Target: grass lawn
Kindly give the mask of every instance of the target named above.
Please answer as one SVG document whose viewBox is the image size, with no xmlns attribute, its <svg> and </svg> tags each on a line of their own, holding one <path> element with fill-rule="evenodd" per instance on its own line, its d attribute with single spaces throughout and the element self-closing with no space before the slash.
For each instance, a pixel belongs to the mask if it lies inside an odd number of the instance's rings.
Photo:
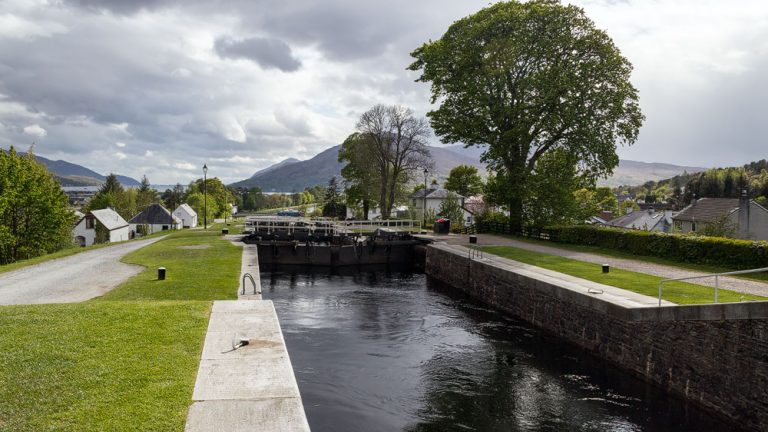
<svg viewBox="0 0 768 432">
<path fill-rule="evenodd" d="M 588 253 L 617 258 L 637 260 L 657 264 L 667 265 L 692 270 L 713 273 L 722 273 L 736 270 L 736 269 L 712 265 L 686 263 L 663 258 L 643 255 L 637 255 L 622 251 L 603 248 L 595 246 L 567 244 L 535 239 L 514 236 L 495 234 L 497 235 L 528 243 L 578 252 Z M 737 275 L 732 277 L 762 281 L 768 281 L 768 272 L 743 275 Z"/>
<path fill-rule="evenodd" d="M 0 431 L 183 431 L 187 411 L 190 403 L 211 306 L 211 300 L 236 298 L 242 249 L 221 238 L 221 224 L 205 230 L 188 230 L 166 233 L 169 237 L 127 255 L 122 261 L 146 266 L 147 270 L 130 279 L 105 296 L 83 303 L 0 307 Z M 169 275 L 165 281 L 156 281 L 157 266 L 166 266 Z"/>
<path fill-rule="evenodd" d="M 645 274 L 613 268 L 606 274 L 602 273 L 601 265 L 505 246 L 487 246 L 480 248 L 485 252 L 514 260 L 611 286 L 617 287 L 653 297 L 658 297 L 658 283 L 663 278 Z M 663 285 L 663 299 L 678 304 L 697 304 L 714 302 L 714 288 L 705 286 L 682 282 L 670 282 Z M 743 300 L 768 300 L 768 298 L 734 292 L 729 290 L 719 289 L 719 302 L 737 302 Z"/>
<path fill-rule="evenodd" d="M 207 230 L 189 230 L 177 231 L 165 239 L 126 255 L 122 261 L 147 267 L 143 272 L 125 282 L 110 292 L 94 301 L 137 300 L 207 300 L 236 299 L 241 265 L 242 249 L 221 238 L 221 224 L 216 224 Z M 166 280 L 162 281 L 157 280 L 157 269 L 160 265 L 166 268 Z"/>
<path fill-rule="evenodd" d="M 76 304 L 5 306 L 0 309 L 0 393 L 0 431 L 33 431 L 56 430 L 79 431 L 182 431 L 193 388 L 211 303 L 186 301 L 182 302 L 111 302 Z"/>
</svg>

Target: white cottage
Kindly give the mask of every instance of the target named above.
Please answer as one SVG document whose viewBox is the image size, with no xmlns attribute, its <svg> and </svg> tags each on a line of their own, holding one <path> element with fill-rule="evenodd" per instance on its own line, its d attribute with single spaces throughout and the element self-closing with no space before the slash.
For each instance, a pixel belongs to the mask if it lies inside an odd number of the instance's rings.
<svg viewBox="0 0 768 432">
<path fill-rule="evenodd" d="M 82 247 L 93 245 L 97 241 L 96 236 L 97 227 L 102 226 L 107 234 L 103 241 L 110 243 L 129 240 L 130 232 L 128 223 L 117 213 L 113 209 L 106 209 L 94 210 L 82 216 L 77 222 L 73 231 L 74 241 Z"/>
<path fill-rule="evenodd" d="M 198 224 L 198 217 L 196 212 L 187 204 L 183 203 L 176 208 L 173 212 L 173 216 L 174 216 L 182 221 L 182 228 L 195 228 Z"/>
<path fill-rule="evenodd" d="M 178 218 L 172 215 L 171 212 L 161 205 L 156 203 L 145 209 L 129 221 L 131 233 L 150 234 L 161 231 L 177 229 L 181 229 L 182 225 L 182 221 Z"/>
<path fill-rule="evenodd" d="M 451 192 L 443 188 L 432 187 L 428 189 L 420 189 L 409 196 L 412 203 L 412 207 L 420 213 L 423 212 L 425 203 L 427 211 L 432 211 L 436 214 L 438 214 L 443 202 L 446 200 Z M 468 210 L 465 204 L 465 196 L 454 194 L 458 202 L 462 209 L 463 217 L 462 225 L 466 225 L 474 223 L 474 212 Z"/>
</svg>

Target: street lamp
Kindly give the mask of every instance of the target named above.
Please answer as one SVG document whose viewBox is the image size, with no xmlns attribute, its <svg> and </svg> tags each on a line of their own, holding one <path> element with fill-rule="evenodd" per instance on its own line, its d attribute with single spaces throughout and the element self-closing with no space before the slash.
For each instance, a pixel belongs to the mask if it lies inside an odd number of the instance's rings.
<svg viewBox="0 0 768 432">
<path fill-rule="evenodd" d="M 207 229 L 207 174 L 208 168 L 206 164 L 205 163 L 203 167 L 204 179 L 203 187 L 204 191 L 204 229 Z"/>
<path fill-rule="evenodd" d="M 423 209 L 423 226 L 422 224 L 424 231 L 426 228 L 426 209 L 427 187 L 427 179 L 428 171 L 425 167 L 424 172 L 424 188 Z"/>
</svg>

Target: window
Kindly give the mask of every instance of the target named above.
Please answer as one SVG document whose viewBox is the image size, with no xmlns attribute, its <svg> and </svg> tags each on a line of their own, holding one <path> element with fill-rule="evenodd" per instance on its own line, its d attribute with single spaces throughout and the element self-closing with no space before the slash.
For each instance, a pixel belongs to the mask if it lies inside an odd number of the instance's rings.
<svg viewBox="0 0 768 432">
<path fill-rule="evenodd" d="M 162 228 L 162 230 L 167 230 L 169 229 L 168 225 L 163 225 Z"/>
<path fill-rule="evenodd" d="M 695 222 L 691 222 L 691 231 L 694 232 L 696 231 L 696 224 Z"/>
<path fill-rule="evenodd" d="M 88 229 L 94 229 L 94 217 L 90 216 L 86 217 L 86 223 L 85 228 Z"/>
</svg>

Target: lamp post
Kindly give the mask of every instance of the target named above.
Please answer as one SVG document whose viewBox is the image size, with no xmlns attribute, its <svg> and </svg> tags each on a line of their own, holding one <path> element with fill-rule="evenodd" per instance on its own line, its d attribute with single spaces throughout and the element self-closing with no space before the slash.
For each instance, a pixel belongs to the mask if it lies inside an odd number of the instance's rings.
<svg viewBox="0 0 768 432">
<path fill-rule="evenodd" d="M 426 209 L 427 187 L 427 179 L 428 171 L 425 167 L 424 172 L 424 188 L 423 209 L 423 222 L 422 229 L 426 230 Z"/>
<path fill-rule="evenodd" d="M 203 187 L 204 191 L 204 229 L 207 229 L 207 174 L 208 168 L 206 164 L 205 163 L 203 167 L 204 179 Z"/>
</svg>

